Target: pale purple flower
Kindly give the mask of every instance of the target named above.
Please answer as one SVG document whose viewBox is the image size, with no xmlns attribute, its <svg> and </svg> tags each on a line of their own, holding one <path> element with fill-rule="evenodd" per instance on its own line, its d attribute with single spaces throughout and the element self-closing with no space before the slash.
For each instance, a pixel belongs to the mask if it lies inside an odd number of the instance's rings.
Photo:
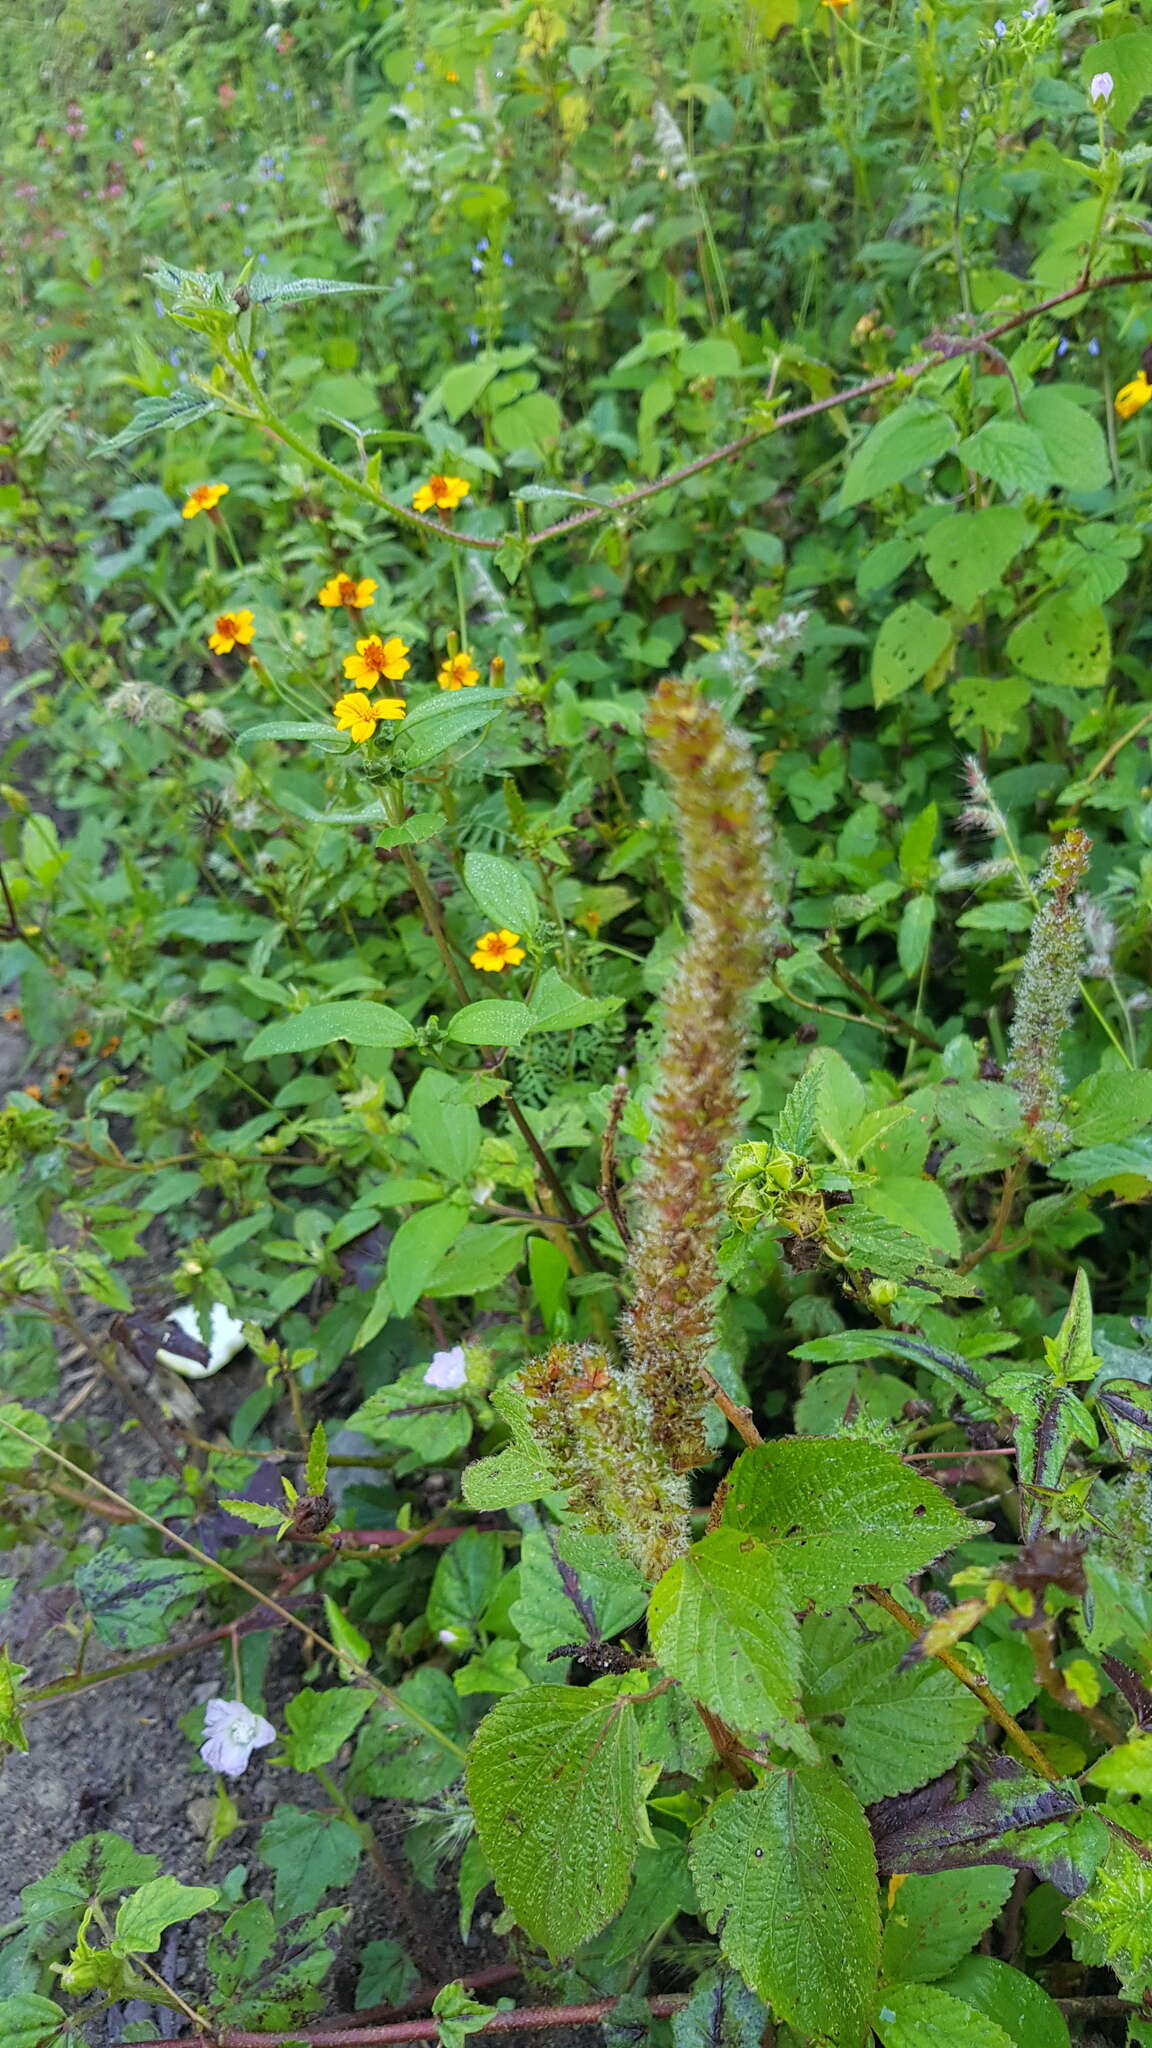
<svg viewBox="0 0 1152 2048">
<path fill-rule="evenodd" d="M 464 1386 L 467 1376 L 467 1363 L 463 1347 L 458 1345 L 448 1350 L 435 1353 L 431 1363 L 423 1377 L 424 1384 L 443 1390 L 454 1390 Z"/>
<path fill-rule="evenodd" d="M 213 1698 L 207 1702 L 204 1723 L 205 1739 L 198 1753 L 211 1769 L 230 1777 L 238 1777 L 246 1768 L 253 1751 L 276 1740 L 276 1731 L 268 1721 L 245 1706 L 242 1702 Z"/>
<path fill-rule="evenodd" d="M 1090 81 L 1088 95 L 1091 107 L 1106 106 L 1112 98 L 1114 87 L 1114 78 L 1107 70 L 1094 75 Z"/>
</svg>

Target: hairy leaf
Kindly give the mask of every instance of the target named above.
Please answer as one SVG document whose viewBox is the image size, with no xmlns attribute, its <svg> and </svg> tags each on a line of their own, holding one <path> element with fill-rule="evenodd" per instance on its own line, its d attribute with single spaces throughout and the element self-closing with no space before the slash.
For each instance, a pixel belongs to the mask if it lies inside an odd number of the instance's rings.
<svg viewBox="0 0 1152 2048">
<path fill-rule="evenodd" d="M 555 1956 L 568 1953 L 602 1928 L 623 1905 L 642 1832 L 642 1796 L 634 1707 L 595 1688 L 580 1689 L 544 1685 L 504 1698 L 479 1726 L 469 1756 L 467 1782 L 480 1840 L 504 1901 L 528 1934 Z"/>
<path fill-rule="evenodd" d="M 973 1533 L 973 1526 L 932 1482 L 909 1470 L 895 1454 L 862 1442 L 805 1438 L 780 1439 L 743 1453 L 733 1469 L 723 1504 L 724 1525 L 752 1534 L 776 1554 L 796 1604 L 809 1600 L 826 1603 L 847 1599 L 856 1586 L 869 1582 L 897 1584 Z"/>
<path fill-rule="evenodd" d="M 838 2048 L 861 2048 L 878 1965 L 880 1935 L 873 1850 L 862 1809 L 849 1788 L 828 1768 L 779 1769 L 754 1790 L 726 1793 L 692 1835 L 692 1873 L 707 1923 L 717 1931 L 723 1951 L 778 2018 Z"/>
<path fill-rule="evenodd" d="M 753 1538 L 728 1528 L 709 1534 L 664 1574 L 653 1590 L 649 1611 L 649 1637 L 658 1662 L 693 1696 L 754 1742 L 777 1741 L 811 1763 L 817 1760 L 817 1750 L 800 1720 L 800 1640 L 789 1582 L 772 1552 Z"/>
</svg>

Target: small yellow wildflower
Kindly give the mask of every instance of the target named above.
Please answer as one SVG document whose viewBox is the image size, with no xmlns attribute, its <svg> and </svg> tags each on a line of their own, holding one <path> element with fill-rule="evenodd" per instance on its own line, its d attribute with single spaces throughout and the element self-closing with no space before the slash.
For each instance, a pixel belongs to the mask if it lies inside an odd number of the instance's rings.
<svg viewBox="0 0 1152 2048">
<path fill-rule="evenodd" d="M 70 1041 L 73 1047 L 82 1050 L 87 1049 L 92 1044 L 92 1034 L 83 1027 L 73 1032 Z"/>
<path fill-rule="evenodd" d="M 332 708 L 340 730 L 348 732 L 356 743 L 361 743 L 373 737 L 378 722 L 401 720 L 407 712 L 404 700 L 397 698 L 383 698 L 372 701 L 362 690 L 344 694 Z"/>
<path fill-rule="evenodd" d="M 505 928 L 483 934 L 477 942 L 476 948 L 470 956 L 471 965 L 480 971 L 500 972 L 507 966 L 516 966 L 523 962 L 525 954 L 520 944 L 520 935 Z"/>
<path fill-rule="evenodd" d="M 1141 369 L 1137 377 L 1121 388 L 1116 395 L 1114 402 L 1116 413 L 1125 420 L 1131 417 L 1152 399 L 1152 384 L 1145 370 Z"/>
<path fill-rule="evenodd" d="M 373 687 L 381 678 L 393 682 L 400 681 L 411 665 L 406 658 L 409 651 L 408 645 L 395 635 L 384 642 L 378 634 L 356 641 L 356 652 L 344 658 L 344 673 L 347 680 Z"/>
<path fill-rule="evenodd" d="M 845 10 L 847 6 L 851 4 L 851 0 L 820 0 L 820 4 L 831 9 L 834 13 L 838 15 Z"/>
<path fill-rule="evenodd" d="M 244 610 L 217 616 L 215 628 L 208 636 L 208 644 L 213 651 L 221 655 L 229 653 L 237 646 L 246 647 L 251 643 L 255 636 L 252 610 Z"/>
<path fill-rule="evenodd" d="M 339 574 L 332 577 L 319 591 L 317 600 L 322 607 L 329 608 L 345 607 L 355 610 L 363 610 L 372 604 L 378 586 L 375 580 L 369 578 L 355 579 L 343 574 Z"/>
<path fill-rule="evenodd" d="M 455 691 L 478 684 L 480 672 L 473 664 L 470 656 L 464 649 L 443 661 L 438 673 L 438 680 L 441 690 Z"/>
<path fill-rule="evenodd" d="M 192 519 L 201 512 L 211 512 L 229 490 L 229 486 L 223 483 L 199 484 L 191 488 L 187 499 L 182 508 L 182 517 L 186 520 Z"/>
<path fill-rule="evenodd" d="M 470 485 L 463 479 L 449 475 L 435 474 L 428 482 L 417 490 L 412 501 L 415 509 L 423 513 L 436 509 L 442 516 L 453 511 L 470 492 Z"/>
</svg>

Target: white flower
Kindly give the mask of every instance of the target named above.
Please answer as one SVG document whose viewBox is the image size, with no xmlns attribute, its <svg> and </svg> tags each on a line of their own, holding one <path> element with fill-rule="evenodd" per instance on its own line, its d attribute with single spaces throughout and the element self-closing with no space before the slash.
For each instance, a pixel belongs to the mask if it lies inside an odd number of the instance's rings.
<svg viewBox="0 0 1152 2048">
<path fill-rule="evenodd" d="M 157 1359 L 185 1377 L 194 1378 L 211 1376 L 223 1368 L 245 1345 L 242 1323 L 222 1303 L 214 1303 L 210 1312 L 210 1334 L 208 1342 L 209 1359 L 202 1362 L 162 1348 L 157 1350 Z M 203 1342 L 198 1312 L 191 1304 L 182 1304 L 169 1312 L 166 1320 L 196 1341 Z"/>
<path fill-rule="evenodd" d="M 200 1749 L 200 1756 L 209 1767 L 230 1777 L 240 1776 L 246 1768 L 254 1749 L 263 1747 L 276 1740 L 276 1731 L 267 1720 L 251 1711 L 242 1702 L 213 1698 L 207 1702 L 205 1713 L 205 1739 Z"/>
<path fill-rule="evenodd" d="M 467 1363 L 463 1347 L 458 1345 L 448 1350 L 435 1353 L 431 1362 L 423 1377 L 424 1384 L 443 1390 L 453 1390 L 464 1386 L 467 1376 Z"/>
<path fill-rule="evenodd" d="M 1109 72 L 1104 71 L 1094 75 L 1090 82 L 1088 96 L 1092 107 L 1106 106 L 1112 98 L 1114 87 L 1114 79 Z"/>
</svg>

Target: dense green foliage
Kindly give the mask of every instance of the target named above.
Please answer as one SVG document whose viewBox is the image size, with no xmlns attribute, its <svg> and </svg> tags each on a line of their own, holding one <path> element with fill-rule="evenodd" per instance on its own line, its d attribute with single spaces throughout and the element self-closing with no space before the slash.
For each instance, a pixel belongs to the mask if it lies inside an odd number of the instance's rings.
<svg viewBox="0 0 1152 2048">
<path fill-rule="evenodd" d="M 99 6 L 5 28 L 20 94 L 2 138 L 0 520 L 18 591 L 4 734 L 0 972 L 30 1063 L 0 1114 L 3 1546 L 51 1535 L 77 1620 L 124 1667 L 235 1622 L 232 1719 L 190 1704 L 184 1727 L 218 1775 L 207 1884 L 185 1885 L 106 1831 L 33 1878 L 0 1948 L 0 2034 L 24 2048 L 76 2042 L 109 2004 L 148 1997 L 164 1930 L 193 1916 L 209 1930 L 198 2020 L 298 2040 L 324 2011 L 348 1897 L 373 1878 L 372 1802 L 408 1801 L 411 1882 L 459 1888 L 462 1931 L 487 1892 L 534 1998 L 629 1997 L 617 2021 L 687 2048 L 1060 2048 L 1073 2037 L 1152 2043 L 1152 1358 L 1146 1217 L 1152 1186 L 1148 589 L 1148 147 L 1136 139 L 1152 58 L 1140 7 L 1039 5 L 994 23 L 989 0 L 711 0 L 461 8 L 437 0 L 265 9 L 209 0 L 193 11 Z M 0 1651 L 0 1735 L 21 1750 L 83 1682 Z M 59 1400 L 60 1346 L 81 1345 L 150 1430 L 119 1441 Z M 288 1789 L 246 1863 L 228 1863 L 248 1755 L 269 1745 Z M 424 1967 L 404 1926 L 364 1955 L 358 2005 L 405 1999 Z M 283 1688 L 259 1595 L 275 1582 L 313 1661 Z M 435 2009 L 450 2048 L 489 2011 L 450 1985 Z M 205 1388 L 213 1310 L 247 1347 Z M 671 2022 L 639 2000 L 689 1993 Z"/>
</svg>

